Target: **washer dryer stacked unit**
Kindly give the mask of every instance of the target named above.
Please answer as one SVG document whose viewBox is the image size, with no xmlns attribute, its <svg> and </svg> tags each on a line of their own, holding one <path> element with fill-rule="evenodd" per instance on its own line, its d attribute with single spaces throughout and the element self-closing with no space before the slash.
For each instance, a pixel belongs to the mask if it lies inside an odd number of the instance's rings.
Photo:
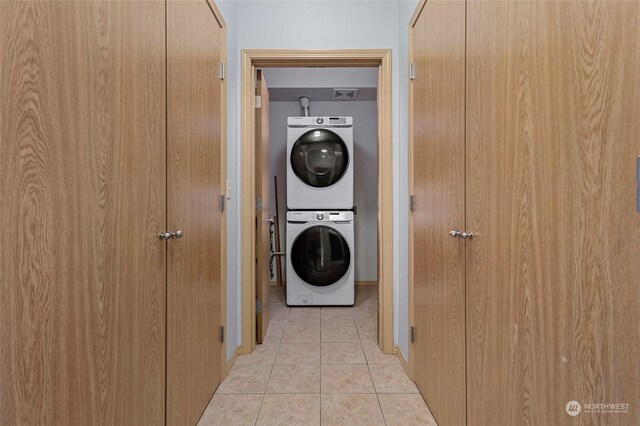
<svg viewBox="0 0 640 426">
<path fill-rule="evenodd" d="M 354 260 L 353 185 L 353 117 L 289 117 L 287 135 L 288 168 L 287 173 L 287 268 L 287 305 L 354 305 Z"/>
</svg>

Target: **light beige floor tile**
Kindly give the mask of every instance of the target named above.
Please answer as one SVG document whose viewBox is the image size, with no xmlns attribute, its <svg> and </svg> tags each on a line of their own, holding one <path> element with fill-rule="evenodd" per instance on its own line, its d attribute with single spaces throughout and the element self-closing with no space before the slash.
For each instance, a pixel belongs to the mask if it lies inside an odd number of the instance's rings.
<svg viewBox="0 0 640 426">
<path fill-rule="evenodd" d="M 355 327 L 323 327 L 321 330 L 321 342 L 359 342 L 360 340 L 359 336 Z"/>
<path fill-rule="evenodd" d="M 362 342 L 377 342 L 377 327 L 357 327 L 358 333 Z"/>
<path fill-rule="evenodd" d="M 375 387 L 377 393 L 417 393 L 418 391 L 413 381 L 410 380 L 405 371 L 402 365 L 394 364 L 369 364 Z"/>
<path fill-rule="evenodd" d="M 320 425 L 320 395 L 294 394 L 265 394 L 256 425 L 264 426 L 307 425 Z"/>
<path fill-rule="evenodd" d="M 380 364 L 401 364 L 399 359 L 397 355 L 393 354 L 386 354 L 380 350 L 377 342 L 364 341 L 362 344 L 365 355 L 368 363 L 373 364 L 373 363 Z"/>
<path fill-rule="evenodd" d="M 284 318 L 274 319 L 271 315 L 268 327 L 280 328 L 284 328 L 286 326 L 287 322 L 287 318 Z"/>
<path fill-rule="evenodd" d="M 290 308 L 287 307 L 279 304 L 270 304 L 269 306 L 269 310 L 271 314 L 284 314 L 288 315 L 290 312 Z"/>
<path fill-rule="evenodd" d="M 277 343 L 262 343 L 264 344 L 256 345 L 255 350 L 251 354 L 247 355 L 239 355 L 236 361 L 236 365 L 251 364 L 273 364 L 278 350 L 279 344 Z"/>
<path fill-rule="evenodd" d="M 269 315 L 270 321 L 275 321 L 273 320 L 280 321 L 285 321 L 288 319 L 288 315 L 290 314 L 279 312 L 270 312 L 270 317 Z"/>
<path fill-rule="evenodd" d="M 318 327 L 306 326 L 299 327 L 285 327 L 282 338 L 281 342 L 320 342 L 320 330 Z"/>
<path fill-rule="evenodd" d="M 375 328 L 377 325 L 377 316 L 355 316 L 354 319 L 356 326 L 362 328 Z"/>
<path fill-rule="evenodd" d="M 321 309 L 322 313 L 322 316 L 341 315 L 353 315 L 353 314 L 357 308 L 348 306 L 343 306 L 345 307 L 324 307 Z"/>
<path fill-rule="evenodd" d="M 320 364 L 320 343 L 308 343 L 298 342 L 296 343 L 281 343 L 275 361 L 276 364 Z"/>
<path fill-rule="evenodd" d="M 436 422 L 420 394 L 379 394 L 378 397 L 383 413 L 385 419 L 388 426 L 438 426 Z"/>
<path fill-rule="evenodd" d="M 323 364 L 321 367 L 321 393 L 375 393 L 375 390 L 367 364 Z"/>
<path fill-rule="evenodd" d="M 316 364 L 309 364 L 305 365 L 275 365 L 271 373 L 267 388 L 267 393 L 320 393 L 320 365 Z"/>
<path fill-rule="evenodd" d="M 338 314 L 328 314 L 322 316 L 321 327 L 351 327 L 356 326 L 352 315 Z"/>
<path fill-rule="evenodd" d="M 281 328 L 269 326 L 263 342 L 266 343 L 278 343 L 281 341 L 284 330 L 284 327 Z"/>
<path fill-rule="evenodd" d="M 287 321 L 289 327 L 311 327 L 320 328 L 321 321 L 319 316 L 302 316 L 290 314 Z"/>
<path fill-rule="evenodd" d="M 366 363 L 366 359 L 360 342 L 355 343 L 321 343 L 321 364 L 335 364 Z"/>
<path fill-rule="evenodd" d="M 315 317 L 319 318 L 321 314 L 321 307 L 292 307 L 290 310 L 290 315 L 293 315 L 295 317 Z"/>
<path fill-rule="evenodd" d="M 349 395 L 341 394 L 322 394 L 322 424 L 329 426 L 366 426 L 383 425 L 385 424 L 376 395 L 374 394 L 353 394 Z"/>
<path fill-rule="evenodd" d="M 267 384 L 272 367 L 272 365 L 266 365 L 262 364 L 254 365 L 240 365 L 236 364 L 231 370 L 226 378 L 221 384 L 217 392 L 222 394 L 235 393 L 264 393 L 266 389 Z"/>
<path fill-rule="evenodd" d="M 263 397 L 263 394 L 235 394 L 229 395 L 215 394 L 198 423 L 198 426 L 227 426 L 231 425 L 244 426 L 254 425 L 260 408 Z"/>
</svg>

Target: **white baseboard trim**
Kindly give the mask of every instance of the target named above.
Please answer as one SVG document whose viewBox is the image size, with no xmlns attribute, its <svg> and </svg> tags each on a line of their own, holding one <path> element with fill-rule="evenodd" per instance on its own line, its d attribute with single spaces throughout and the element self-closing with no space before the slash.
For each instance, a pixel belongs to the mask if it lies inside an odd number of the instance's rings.
<svg viewBox="0 0 640 426">
<path fill-rule="evenodd" d="M 225 376 L 227 375 L 233 366 L 238 356 L 241 352 L 241 348 L 237 347 L 228 361 L 227 360 Z"/>
<path fill-rule="evenodd" d="M 408 376 L 411 378 L 411 376 L 408 363 L 399 347 L 398 346 L 394 346 L 394 352 L 399 359 Z"/>
</svg>

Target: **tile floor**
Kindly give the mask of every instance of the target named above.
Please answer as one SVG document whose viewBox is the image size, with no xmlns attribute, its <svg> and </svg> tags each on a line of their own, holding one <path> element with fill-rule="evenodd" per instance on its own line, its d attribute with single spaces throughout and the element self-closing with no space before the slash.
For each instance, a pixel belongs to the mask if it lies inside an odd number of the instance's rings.
<svg viewBox="0 0 640 426">
<path fill-rule="evenodd" d="M 252 425 L 367 425 L 437 425 L 413 382 L 409 379 L 397 357 L 382 353 L 377 346 L 377 293 L 375 287 L 358 286 L 356 290 L 356 306 L 343 308 L 331 307 L 287 308 L 283 288 L 272 288 L 270 310 L 270 322 L 265 340 L 252 354 L 239 357 L 227 377 L 219 387 L 199 423 L 200 426 L 221 425 L 227 426 Z"/>
</svg>

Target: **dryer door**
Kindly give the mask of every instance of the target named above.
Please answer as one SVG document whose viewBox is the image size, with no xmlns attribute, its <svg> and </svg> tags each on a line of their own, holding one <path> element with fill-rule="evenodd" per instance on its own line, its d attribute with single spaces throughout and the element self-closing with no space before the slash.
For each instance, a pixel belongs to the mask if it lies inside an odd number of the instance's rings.
<svg viewBox="0 0 640 426">
<path fill-rule="evenodd" d="M 344 237 L 335 229 L 325 226 L 318 225 L 309 228 L 301 232 L 295 240 L 291 248 L 290 259 L 294 270 L 300 278 L 310 285 L 319 286 L 328 286 L 337 282 L 346 274 L 350 266 L 351 256 L 348 244 Z"/>
<path fill-rule="evenodd" d="M 293 145 L 290 158 L 292 168 L 297 177 L 309 186 L 320 188 L 328 187 L 338 182 L 346 172 L 349 162 L 349 156 L 347 147 L 342 138 L 332 131 L 325 129 L 314 129 L 303 134 Z"/>
</svg>

